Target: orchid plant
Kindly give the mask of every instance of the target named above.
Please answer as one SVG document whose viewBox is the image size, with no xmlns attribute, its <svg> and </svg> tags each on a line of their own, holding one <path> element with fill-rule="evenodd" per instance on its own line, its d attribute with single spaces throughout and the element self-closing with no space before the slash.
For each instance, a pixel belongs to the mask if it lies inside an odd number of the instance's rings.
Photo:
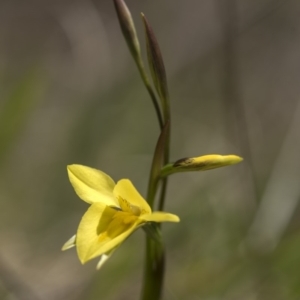
<svg viewBox="0 0 300 300">
<path fill-rule="evenodd" d="M 174 214 L 163 212 L 166 195 L 168 176 L 174 173 L 192 171 L 203 171 L 238 163 L 243 159 L 235 155 L 223 155 L 213 154 L 196 157 L 179 159 L 174 162 L 169 162 L 170 150 L 170 130 L 171 122 L 170 105 L 165 68 L 157 40 L 151 27 L 143 13 L 142 18 L 145 31 L 148 62 L 153 84 L 151 84 L 143 63 L 139 41 L 130 12 L 123 0 L 113 0 L 123 34 L 155 109 L 161 131 L 154 153 L 149 178 L 148 190 L 145 200 L 140 194 L 129 179 L 121 179 L 116 184 L 110 176 L 99 170 L 82 165 L 74 164 L 67 167 L 69 179 L 78 197 L 90 205 L 79 224 L 76 234 L 64 244 L 62 250 L 66 250 L 76 246 L 78 257 L 82 264 L 96 257 L 100 257 L 97 267 L 98 270 L 103 264 L 122 243 L 130 235 L 138 228 L 143 228 L 146 233 L 146 252 L 144 276 L 141 299 L 146 300 L 157 300 L 162 298 L 164 270 L 164 249 L 160 226 L 162 222 L 179 222 L 179 217 Z M 155 200 L 160 185 L 160 193 L 157 206 L 159 211 L 153 211 Z"/>
</svg>

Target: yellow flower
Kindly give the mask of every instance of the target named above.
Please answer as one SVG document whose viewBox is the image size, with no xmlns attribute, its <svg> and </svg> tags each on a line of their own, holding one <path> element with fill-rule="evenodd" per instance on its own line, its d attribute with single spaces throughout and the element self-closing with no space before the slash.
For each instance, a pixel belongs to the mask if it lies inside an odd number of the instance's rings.
<svg viewBox="0 0 300 300">
<path fill-rule="evenodd" d="M 179 222 L 179 218 L 175 215 L 163 212 L 153 212 L 148 204 L 138 192 L 129 179 L 122 179 L 115 184 L 111 177 L 99 170 L 80 165 L 71 165 L 67 167 L 70 181 L 78 196 L 91 205 L 83 217 L 80 223 L 76 234 L 64 244 L 62 250 L 66 250 L 74 246 L 76 246 L 79 259 L 83 264 L 96 257 L 102 256 L 97 267 L 98 269 L 103 263 L 122 242 L 135 230 L 148 222 Z"/>
</svg>

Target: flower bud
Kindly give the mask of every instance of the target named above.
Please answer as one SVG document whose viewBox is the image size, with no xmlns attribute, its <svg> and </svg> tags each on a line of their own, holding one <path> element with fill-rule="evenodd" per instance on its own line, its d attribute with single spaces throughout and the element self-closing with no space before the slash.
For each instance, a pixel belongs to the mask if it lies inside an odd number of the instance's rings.
<svg viewBox="0 0 300 300">
<path fill-rule="evenodd" d="M 144 15 L 145 14 L 141 14 L 144 25 L 146 38 L 147 54 L 149 66 L 154 84 L 157 91 L 161 99 L 164 112 L 165 120 L 169 119 L 169 113 L 168 94 L 167 81 L 165 69 L 163 60 L 161 52 L 159 46 L 158 42 L 152 28 Z"/>
<path fill-rule="evenodd" d="M 210 155 L 206 155 L 198 157 L 187 158 L 183 158 L 178 160 L 174 163 L 169 164 L 163 167 L 161 172 L 161 176 L 167 176 L 171 174 L 179 172 L 196 171 L 204 171 L 216 168 L 222 167 L 239 163 L 244 159 L 240 157 L 235 155 L 222 155 L 212 154 Z"/>
<path fill-rule="evenodd" d="M 118 17 L 120 25 L 122 31 L 129 48 L 132 55 L 135 60 L 140 59 L 140 46 L 133 20 L 131 16 L 131 14 L 128 8 L 123 0 L 114 0 L 115 7 Z"/>
</svg>

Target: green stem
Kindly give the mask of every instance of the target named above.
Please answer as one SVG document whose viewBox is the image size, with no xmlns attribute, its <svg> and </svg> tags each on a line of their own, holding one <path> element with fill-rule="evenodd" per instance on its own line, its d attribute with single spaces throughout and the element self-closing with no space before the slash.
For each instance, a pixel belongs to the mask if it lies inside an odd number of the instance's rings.
<svg viewBox="0 0 300 300">
<path fill-rule="evenodd" d="M 164 177 L 162 181 L 162 185 L 160 195 L 159 201 L 158 208 L 159 211 L 163 211 L 164 207 L 165 198 L 167 189 L 168 181 L 168 177 Z"/>
<path fill-rule="evenodd" d="M 146 25 L 146 35 L 151 38 L 148 42 L 152 42 L 151 46 L 156 46 L 155 49 L 151 48 L 152 51 L 148 52 L 149 65 L 156 62 L 159 73 L 154 74 L 153 77 L 154 83 L 157 78 L 161 79 L 160 87 L 157 90 L 159 96 L 162 104 L 163 119 L 162 121 L 161 114 L 159 119 L 162 130 L 156 149 L 153 160 L 148 189 L 148 202 L 153 210 L 154 201 L 157 191 L 158 183 L 160 179 L 160 173 L 162 166 L 167 164 L 169 160 L 170 138 L 170 110 L 169 97 L 167 88 L 165 72 L 163 63 L 159 48 L 155 37 L 145 18 L 143 18 Z M 146 252 L 144 280 L 141 300 L 157 300 L 161 299 L 163 286 L 165 263 L 165 257 L 163 243 L 154 240 L 147 236 L 146 239 Z M 167 186 L 167 177 L 163 179 L 161 192 L 158 206 L 160 210 L 163 210 Z M 142 74 L 146 75 L 144 71 L 142 63 L 140 61 L 139 69 L 145 84 L 148 90 L 149 83 L 148 78 Z M 159 231 L 161 226 L 157 225 Z M 152 54 L 149 60 L 149 53 Z M 154 95 L 152 88 L 150 88 L 150 89 Z"/>
<path fill-rule="evenodd" d="M 159 300 L 162 294 L 164 270 L 165 263 L 164 258 L 164 249 L 162 239 L 154 239 L 147 235 L 146 238 L 146 251 L 143 286 L 141 300 Z M 162 131 L 158 140 L 153 158 L 149 179 L 148 187 L 147 200 L 152 210 L 154 206 L 154 202 L 157 191 L 160 178 L 160 172 L 166 156 L 165 149 L 169 147 L 166 145 L 169 139 L 169 123 L 167 122 Z M 155 223 L 151 224 L 156 227 L 158 233 L 160 236 L 160 227 Z"/>
<path fill-rule="evenodd" d="M 161 169 L 160 177 L 163 178 L 164 178 L 176 172 L 173 165 L 175 164 L 172 163 L 170 163 L 166 165 Z M 161 209 L 160 207 L 159 209 Z"/>
<path fill-rule="evenodd" d="M 161 299 L 163 287 L 164 274 L 165 264 L 165 260 L 164 247 L 162 241 L 158 242 L 147 235 L 146 238 L 146 255 L 144 273 L 144 277 L 142 293 L 142 300 L 157 300 Z M 158 163 L 155 158 L 157 154 L 157 149 L 156 149 L 150 174 L 147 199 L 152 210 L 154 206 L 154 202 L 157 191 L 158 184 L 160 179 L 160 173 L 157 169 L 161 170 L 161 165 L 158 169 Z M 163 178 L 161 191 L 159 201 L 159 210 L 163 210 L 164 202 L 166 194 L 167 186 L 167 177 Z M 163 151 L 163 161 L 165 162 L 169 157 L 169 152 L 170 130 L 168 125 L 166 133 L 166 139 Z M 158 224 L 158 230 L 160 230 L 160 224 Z M 158 141 L 158 145 L 160 144 Z"/>
<path fill-rule="evenodd" d="M 144 278 L 144 284 L 142 292 L 142 300 L 158 300 L 161 298 L 162 294 L 163 281 L 164 273 L 165 261 L 163 243 L 159 244 L 154 240 L 147 236 L 146 241 L 146 256 Z"/>
<path fill-rule="evenodd" d="M 142 60 L 139 58 L 135 60 L 137 66 L 142 79 L 145 86 L 150 96 L 155 109 L 159 124 L 161 130 L 162 130 L 164 123 L 163 125 L 163 120 L 162 115 L 160 109 L 160 107 L 154 92 L 148 78 L 147 74 L 146 74 Z"/>
<path fill-rule="evenodd" d="M 163 212 L 165 200 L 168 182 L 168 178 L 166 175 L 166 177 L 162 179 L 162 185 L 158 206 L 158 210 Z M 168 129 L 165 146 L 164 151 L 164 165 L 168 164 L 169 160 L 170 152 L 170 127 L 168 127 Z M 166 101 L 167 105 L 168 105 L 167 109 L 167 113 L 165 117 L 166 119 L 167 117 L 170 123 L 170 112 L 169 101 Z"/>
<path fill-rule="evenodd" d="M 163 284 L 164 268 L 164 250 L 163 246 L 162 241 L 158 241 L 153 239 L 147 235 L 146 238 L 146 252 L 144 272 L 144 277 L 143 284 L 141 300 L 159 300 L 161 297 Z M 153 207 L 158 185 L 158 178 L 154 176 L 156 174 L 153 170 L 155 166 L 152 166 L 151 172 L 149 180 L 147 200 L 151 208 Z"/>
</svg>

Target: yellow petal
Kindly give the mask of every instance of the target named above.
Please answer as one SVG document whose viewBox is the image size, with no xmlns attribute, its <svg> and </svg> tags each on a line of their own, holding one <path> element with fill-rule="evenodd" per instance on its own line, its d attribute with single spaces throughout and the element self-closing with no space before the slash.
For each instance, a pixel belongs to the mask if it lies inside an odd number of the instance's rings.
<svg viewBox="0 0 300 300">
<path fill-rule="evenodd" d="M 98 241 L 99 237 L 99 231 L 104 231 L 108 226 L 111 220 L 115 213 L 114 209 L 109 207 L 102 203 L 93 203 L 89 208 L 83 216 L 78 228 L 77 233 L 77 237 L 76 246 L 78 255 L 81 262 L 83 263 L 87 261 L 86 257 L 91 246 Z"/>
<path fill-rule="evenodd" d="M 61 250 L 64 251 L 69 249 L 75 246 L 76 245 L 75 241 L 76 243 L 76 235 L 75 235 L 71 237 L 63 246 Z"/>
<path fill-rule="evenodd" d="M 139 219 L 146 222 L 178 222 L 180 221 L 179 217 L 173 214 L 162 212 L 154 212 L 150 214 L 145 214 L 140 216 Z"/>
<path fill-rule="evenodd" d="M 134 220 L 127 221 L 128 213 L 124 213 L 116 210 L 101 203 L 93 203 L 84 215 L 79 225 L 77 233 L 76 243 L 77 251 L 80 261 L 84 263 L 93 258 L 101 255 L 106 254 L 117 246 L 131 234 L 137 227 L 140 222 L 136 216 Z"/>
<path fill-rule="evenodd" d="M 88 259 L 89 260 L 109 251 L 115 248 L 120 244 L 125 241 L 125 240 L 132 232 L 138 228 L 140 223 L 136 222 L 137 223 L 130 224 L 130 226 L 124 227 L 125 231 L 124 231 L 113 239 L 105 241 L 106 242 L 96 244 L 90 249 Z"/>
<path fill-rule="evenodd" d="M 91 204 L 95 202 L 100 202 L 110 206 L 119 206 L 118 203 L 113 194 L 113 190 L 115 186 L 114 182 L 108 175 L 101 171 L 88 167 L 80 165 L 69 165 L 67 168 L 70 181 L 78 196 L 83 200 Z"/>
<path fill-rule="evenodd" d="M 132 205 L 139 208 L 142 212 L 143 213 L 150 213 L 151 209 L 147 202 L 144 199 L 135 188 L 129 179 L 120 179 L 122 180 L 118 181 L 114 189 L 114 194 L 117 198 L 120 197 L 124 199 Z"/>
</svg>

